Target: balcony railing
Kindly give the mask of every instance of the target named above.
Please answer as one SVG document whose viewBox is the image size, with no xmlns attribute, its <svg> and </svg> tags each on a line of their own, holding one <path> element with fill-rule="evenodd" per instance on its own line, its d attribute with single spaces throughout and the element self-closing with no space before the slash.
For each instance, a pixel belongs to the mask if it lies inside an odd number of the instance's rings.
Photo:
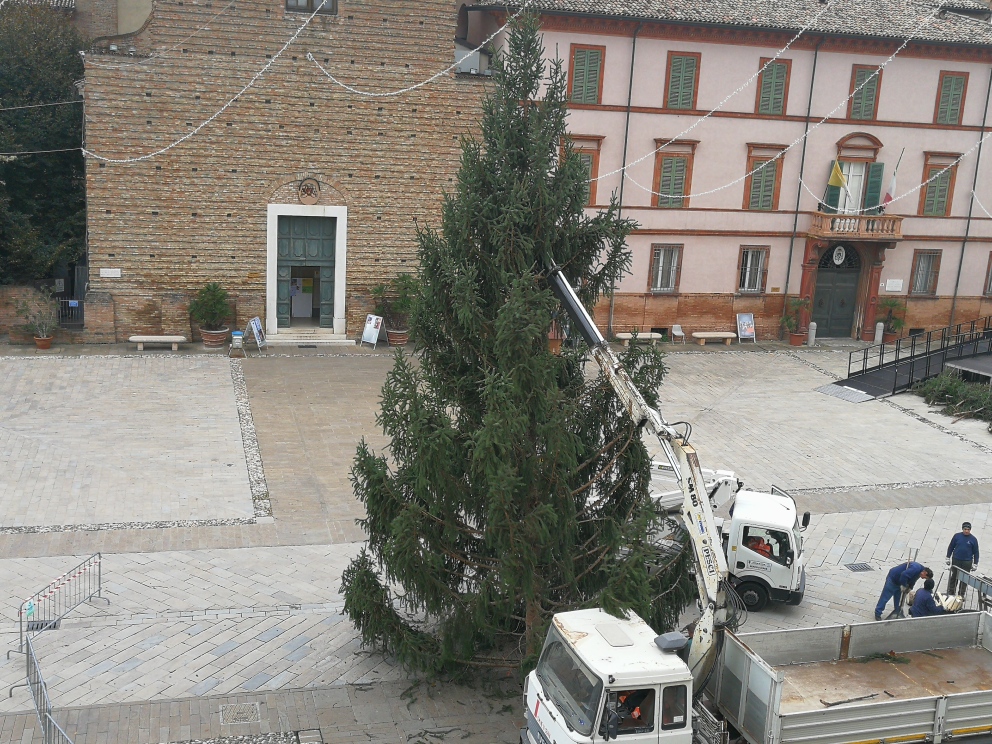
<svg viewBox="0 0 992 744">
<path fill-rule="evenodd" d="M 902 239 L 901 228 L 903 217 L 882 215 L 853 215 L 813 213 L 808 231 L 810 236 L 824 238 L 844 238 L 860 240 L 879 240 L 890 241 Z"/>
</svg>

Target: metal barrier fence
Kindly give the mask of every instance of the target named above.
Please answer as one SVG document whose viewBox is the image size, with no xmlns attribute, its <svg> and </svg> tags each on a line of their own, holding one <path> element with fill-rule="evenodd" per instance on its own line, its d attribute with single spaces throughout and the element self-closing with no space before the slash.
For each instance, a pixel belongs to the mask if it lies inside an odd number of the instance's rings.
<svg viewBox="0 0 992 744">
<path fill-rule="evenodd" d="M 36 711 L 42 730 L 44 744 L 74 744 L 70 738 L 55 720 L 52 714 L 53 710 L 44 679 L 30 638 L 25 638 L 26 669 L 26 682 L 11 688 L 9 693 L 10 697 L 16 687 L 29 686 Z"/>
<path fill-rule="evenodd" d="M 40 632 L 54 628 L 69 612 L 90 599 L 98 598 L 110 603 L 109 599 L 102 597 L 101 565 L 102 555 L 98 553 L 91 556 L 69 571 L 51 582 L 43 589 L 23 601 L 18 610 L 19 632 L 19 644 L 17 652 L 24 653 L 28 638 Z M 7 653 L 8 660 L 12 650 Z"/>
</svg>

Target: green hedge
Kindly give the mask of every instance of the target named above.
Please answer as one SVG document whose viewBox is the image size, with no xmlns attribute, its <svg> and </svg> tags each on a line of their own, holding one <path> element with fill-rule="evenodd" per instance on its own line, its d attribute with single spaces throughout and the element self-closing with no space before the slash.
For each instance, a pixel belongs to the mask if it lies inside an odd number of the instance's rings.
<svg viewBox="0 0 992 744">
<path fill-rule="evenodd" d="M 985 384 L 966 382 L 954 375 L 947 372 L 918 384 L 912 389 L 932 405 L 941 405 L 943 413 L 954 416 L 966 416 L 992 422 L 992 387 Z M 992 432 L 991 422 L 988 430 Z"/>
</svg>

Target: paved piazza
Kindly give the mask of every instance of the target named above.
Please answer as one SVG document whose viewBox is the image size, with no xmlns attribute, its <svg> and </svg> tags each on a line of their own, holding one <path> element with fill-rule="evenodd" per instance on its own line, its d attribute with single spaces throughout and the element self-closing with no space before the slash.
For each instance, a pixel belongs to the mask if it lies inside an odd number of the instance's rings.
<svg viewBox="0 0 992 744">
<path fill-rule="evenodd" d="M 388 350 L 278 353 L 237 363 L 209 354 L 121 354 L 91 347 L 43 357 L 0 346 L 0 607 L 0 651 L 17 647 L 16 611 L 20 601 L 91 553 L 101 552 L 105 602 L 81 605 L 56 630 L 36 636 L 36 648 L 60 722 L 77 743 L 153 744 L 262 733 L 319 730 L 325 741 L 419 742 L 450 738 L 479 744 L 516 741 L 519 696 L 415 682 L 389 660 L 365 650 L 343 611 L 340 572 L 361 547 L 361 507 L 350 492 L 349 469 L 360 437 L 379 449 L 386 443 L 374 424 L 380 387 L 392 362 Z M 816 391 L 846 371 L 847 349 L 797 350 L 773 345 L 750 348 L 676 349 L 667 357 L 671 372 L 661 391 L 667 420 L 688 420 L 704 467 L 735 469 L 751 487 L 784 486 L 814 515 L 805 541 L 809 569 L 806 601 L 799 607 L 773 606 L 750 617 L 741 631 L 869 621 L 884 573 L 912 548 L 941 574 L 945 544 L 964 518 L 973 522 L 978 540 L 992 542 L 992 438 L 981 424 L 941 416 L 914 395 L 855 404 Z M 0 744 L 41 742 L 40 731 L 25 688 L 0 699 Z M 0 686 L 22 681 L 24 656 L 0 654 Z M 252 713 L 251 723 L 230 723 L 233 705 Z M 871 564 L 872 572 L 852 573 L 845 563 Z"/>
</svg>

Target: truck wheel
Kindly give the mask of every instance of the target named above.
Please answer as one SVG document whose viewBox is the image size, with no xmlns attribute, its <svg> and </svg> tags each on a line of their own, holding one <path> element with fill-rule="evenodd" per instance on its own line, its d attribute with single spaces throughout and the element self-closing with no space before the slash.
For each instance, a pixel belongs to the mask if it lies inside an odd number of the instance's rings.
<svg viewBox="0 0 992 744">
<path fill-rule="evenodd" d="M 744 582 L 736 587 L 736 592 L 741 598 L 749 612 L 758 612 L 765 608 L 768 602 L 769 596 L 767 591 L 761 584 L 754 582 Z"/>
</svg>

